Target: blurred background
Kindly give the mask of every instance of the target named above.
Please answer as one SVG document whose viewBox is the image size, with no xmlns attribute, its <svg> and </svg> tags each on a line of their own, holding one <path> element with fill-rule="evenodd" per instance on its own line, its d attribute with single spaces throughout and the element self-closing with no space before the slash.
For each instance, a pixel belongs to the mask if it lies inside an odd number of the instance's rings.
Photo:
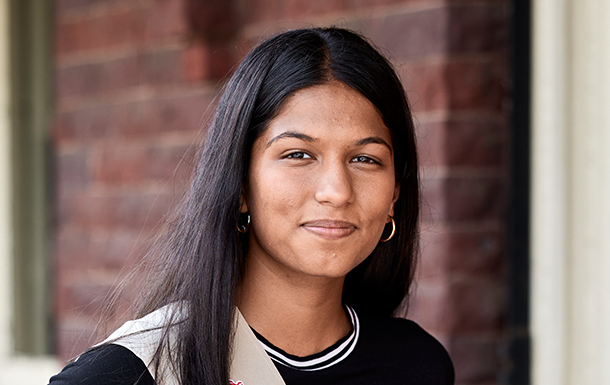
<svg viewBox="0 0 610 385">
<path fill-rule="evenodd" d="M 137 265 L 172 203 L 178 199 L 190 171 L 191 145 L 201 139 L 223 81 L 249 50 L 264 37 L 289 29 L 333 25 L 362 32 L 391 59 L 400 75 L 417 120 L 424 197 L 420 270 L 409 315 L 444 344 L 454 360 L 458 385 L 610 384 L 610 109 L 610 3 L 599 0 L 287 0 L 0 0 L 0 372 L 0 384 L 42 384 L 66 362 L 102 337 L 96 331 L 107 296 L 127 272 Z M 122 322 L 138 289 L 132 289 L 109 310 L 110 325 Z"/>
</svg>

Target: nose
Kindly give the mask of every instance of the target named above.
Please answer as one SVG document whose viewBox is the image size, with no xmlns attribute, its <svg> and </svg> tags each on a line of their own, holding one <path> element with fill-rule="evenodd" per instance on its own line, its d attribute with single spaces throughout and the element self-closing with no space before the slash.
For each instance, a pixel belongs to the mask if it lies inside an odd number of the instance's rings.
<svg viewBox="0 0 610 385">
<path fill-rule="evenodd" d="M 317 185 L 315 192 L 315 198 L 318 202 L 331 205 L 336 207 L 340 207 L 352 201 L 354 193 L 352 179 L 347 166 L 338 162 L 332 162 L 321 167 Z"/>
</svg>

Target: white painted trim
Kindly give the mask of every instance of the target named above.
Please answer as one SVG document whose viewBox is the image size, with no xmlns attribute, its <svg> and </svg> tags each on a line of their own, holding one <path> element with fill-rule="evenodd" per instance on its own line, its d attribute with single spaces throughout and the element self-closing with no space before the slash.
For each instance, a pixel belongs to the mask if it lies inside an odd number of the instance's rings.
<svg viewBox="0 0 610 385">
<path fill-rule="evenodd" d="M 58 373 L 61 369 L 56 359 L 50 358 L 14 357 L 13 357 L 9 360 L 4 361 L 0 366 L 0 371 L 2 374 L 0 377 L 0 385 L 43 385 L 48 383 L 50 377 L 54 374 Z"/>
<path fill-rule="evenodd" d="M 569 378 L 570 384 L 610 384 L 610 271 L 610 90 L 610 23 L 610 6 L 607 0 L 580 0 L 571 3 L 569 11 L 571 18 L 572 66 L 571 103 L 571 188 L 572 192 L 571 217 L 571 263 L 569 269 L 571 273 L 570 314 Z"/>
<path fill-rule="evenodd" d="M 565 316 L 567 312 L 565 300 L 567 283 L 566 272 L 568 259 L 566 234 L 568 220 L 566 210 L 568 199 L 566 187 L 568 183 L 566 173 L 568 157 L 566 151 L 568 111 L 566 103 L 567 85 L 565 80 L 568 75 L 566 37 L 566 18 L 564 12 L 568 0 L 534 0 L 533 19 L 533 84 L 532 193 L 531 306 L 532 356 L 532 383 L 539 385 L 545 384 L 566 385 L 566 378 L 567 321 Z"/>
<path fill-rule="evenodd" d="M 532 385 L 593 385 L 610 383 L 610 251 L 610 27 L 610 3 L 606 0 L 533 0 L 533 75 L 532 216 L 531 323 L 533 356 Z"/>
<path fill-rule="evenodd" d="M 13 344 L 11 330 L 12 267 L 11 262 L 12 249 L 11 212 L 11 148 L 10 93 L 9 60 L 10 56 L 9 35 L 8 0 L 0 0 L 0 310 L 0 363 L 0 385 L 17 384 L 46 384 L 50 376 L 61 369 L 56 359 L 47 357 L 18 357 L 13 354 Z"/>
<path fill-rule="evenodd" d="M 0 357 L 7 357 L 13 349 L 10 336 L 10 311 L 6 311 L 11 308 L 11 275 L 12 267 L 11 262 L 12 246 L 11 241 L 12 237 L 11 228 L 11 191 L 10 187 L 11 173 L 10 145 L 11 141 L 10 130 L 10 116 L 9 51 L 8 1 L 9 0 L 0 0 L 0 309 L 4 309 L 0 313 Z"/>
</svg>

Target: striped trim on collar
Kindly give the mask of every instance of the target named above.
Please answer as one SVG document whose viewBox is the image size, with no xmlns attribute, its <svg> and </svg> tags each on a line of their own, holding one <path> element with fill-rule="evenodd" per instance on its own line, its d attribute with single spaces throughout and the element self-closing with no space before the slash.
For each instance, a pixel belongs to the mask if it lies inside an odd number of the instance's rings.
<svg viewBox="0 0 610 385">
<path fill-rule="evenodd" d="M 255 332 L 256 335 L 264 349 L 272 360 L 283 365 L 296 370 L 309 371 L 313 371 L 325 369 L 334 365 L 345 359 L 354 349 L 358 341 L 360 332 L 360 325 L 358 317 L 353 308 L 345 305 L 352 327 L 351 332 L 346 336 L 330 347 L 319 353 L 304 357 L 300 357 L 289 354 L 274 346 L 262 336 Z"/>
</svg>

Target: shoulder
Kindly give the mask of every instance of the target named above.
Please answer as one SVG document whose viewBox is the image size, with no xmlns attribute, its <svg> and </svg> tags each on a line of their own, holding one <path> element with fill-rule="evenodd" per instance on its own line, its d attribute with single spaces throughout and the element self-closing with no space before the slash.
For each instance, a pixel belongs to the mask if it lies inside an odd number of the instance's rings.
<svg viewBox="0 0 610 385">
<path fill-rule="evenodd" d="M 439 341 L 427 332 L 415 322 L 411 320 L 400 318 L 369 318 L 363 317 L 363 323 L 367 326 L 370 333 L 374 334 L 377 338 L 384 339 L 388 338 L 392 344 L 397 344 L 414 348 L 414 347 L 447 353 Z"/>
<path fill-rule="evenodd" d="M 144 362 L 129 350 L 125 347 L 113 344 L 109 344 L 94 348 L 80 356 L 77 360 L 65 366 L 61 372 L 50 379 L 50 385 L 64 385 L 79 384 L 83 385 L 114 384 L 119 385 L 123 384 L 152 385 L 154 381 Z"/>
<path fill-rule="evenodd" d="M 174 344 L 175 334 L 175 327 L 183 320 L 186 315 L 184 308 L 176 304 L 171 304 L 156 310 L 141 318 L 127 322 L 110 335 L 102 344 L 113 344 L 120 345 L 129 350 L 144 362 L 146 366 L 150 366 L 157 355 L 162 344 L 164 350 L 173 349 L 169 346 Z"/>
<path fill-rule="evenodd" d="M 429 379 L 434 378 L 434 381 L 425 381 L 420 383 L 449 384 L 454 384 L 454 368 L 450 357 L 447 351 L 439 341 L 413 321 L 401 318 L 379 317 L 370 317 L 362 316 L 361 320 L 362 326 L 362 344 L 369 345 L 372 351 L 380 352 L 380 359 L 386 362 L 392 362 L 398 365 L 402 365 L 410 371 L 409 375 Z"/>
<path fill-rule="evenodd" d="M 171 372 L 164 354 L 173 342 L 174 333 L 173 326 L 180 321 L 184 314 L 180 306 L 172 304 L 151 312 L 142 318 L 126 322 L 105 340 L 80 356 L 76 360 L 65 367 L 60 374 L 51 378 L 51 385 L 114 383 L 119 384 L 153 384 L 154 374 L 158 370 L 171 376 Z M 151 372 L 150 368 L 154 361 L 161 365 Z M 156 359 L 160 346 L 164 346 L 157 362 Z"/>
</svg>

